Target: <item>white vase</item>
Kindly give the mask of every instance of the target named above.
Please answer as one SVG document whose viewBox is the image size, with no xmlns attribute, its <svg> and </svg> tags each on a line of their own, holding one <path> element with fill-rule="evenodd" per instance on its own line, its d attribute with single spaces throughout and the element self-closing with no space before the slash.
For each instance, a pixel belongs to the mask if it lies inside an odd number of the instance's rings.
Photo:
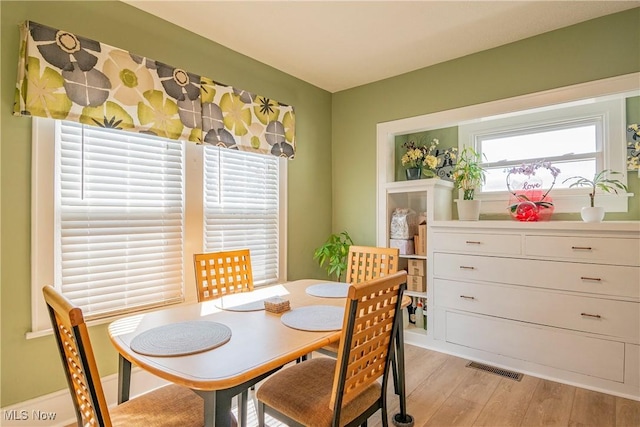
<svg viewBox="0 0 640 427">
<path fill-rule="evenodd" d="M 458 214 L 458 219 L 462 221 L 475 221 L 479 220 L 481 200 L 470 200 L 456 199 Z"/>
<path fill-rule="evenodd" d="M 605 211 L 603 207 L 583 207 L 581 210 L 581 216 L 584 222 L 591 223 L 597 223 L 602 222 L 605 214 Z"/>
</svg>

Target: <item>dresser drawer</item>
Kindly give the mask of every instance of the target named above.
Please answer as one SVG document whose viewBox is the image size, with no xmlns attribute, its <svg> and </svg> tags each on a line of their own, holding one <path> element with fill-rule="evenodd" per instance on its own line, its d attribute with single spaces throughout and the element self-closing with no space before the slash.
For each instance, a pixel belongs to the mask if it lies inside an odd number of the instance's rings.
<svg viewBox="0 0 640 427">
<path fill-rule="evenodd" d="M 506 234 L 502 235 L 478 233 L 469 233 L 437 232 L 433 232 L 433 242 L 430 242 L 434 251 L 445 251 L 475 253 L 481 254 L 514 255 L 521 255 L 521 236 L 517 234 Z"/>
<path fill-rule="evenodd" d="M 640 240 L 631 238 L 611 238 L 607 237 L 599 238 L 563 236 L 549 236 L 527 235 L 525 239 L 525 255 L 555 259 L 583 261 L 617 265 L 640 266 Z"/>
<path fill-rule="evenodd" d="M 445 340 L 448 342 L 543 365 L 619 382 L 624 381 L 625 343 L 577 335 L 559 330 L 555 331 L 521 323 L 461 313 L 446 312 Z"/>
<path fill-rule="evenodd" d="M 458 279 L 469 281 L 482 281 L 588 293 L 621 297 L 640 299 L 640 267 L 606 265 L 602 264 L 576 263 L 536 260 L 465 255 L 442 253 L 434 253 L 434 276 L 439 278 Z"/>
<path fill-rule="evenodd" d="M 640 342 L 640 303 L 570 295 L 526 288 L 464 282 L 450 280 L 434 279 L 434 302 L 437 307 L 445 307 L 504 318 L 609 336 L 622 338 L 636 343 Z"/>
</svg>

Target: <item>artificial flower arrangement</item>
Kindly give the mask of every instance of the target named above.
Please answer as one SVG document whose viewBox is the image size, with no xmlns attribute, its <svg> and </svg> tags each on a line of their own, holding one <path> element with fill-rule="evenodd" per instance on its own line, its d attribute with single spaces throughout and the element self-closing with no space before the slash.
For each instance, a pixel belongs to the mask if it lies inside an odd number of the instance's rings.
<svg viewBox="0 0 640 427">
<path fill-rule="evenodd" d="M 511 195 L 508 208 L 512 218 L 521 221 L 530 221 L 549 220 L 553 212 L 554 208 L 553 202 L 549 194 L 555 184 L 557 176 L 561 173 L 559 168 L 552 166 L 551 162 L 543 161 L 535 162 L 514 167 L 508 170 L 506 180 L 507 188 Z M 542 180 L 536 176 L 536 172 L 541 168 L 546 169 L 552 176 L 553 180 L 549 188 L 543 193 Z M 512 176 L 517 175 L 527 177 L 519 182 L 515 190 L 511 187 L 515 184 Z"/>
<path fill-rule="evenodd" d="M 407 150 L 401 159 L 402 165 L 406 167 L 407 179 L 418 179 L 424 176 L 430 178 L 435 177 L 437 168 L 442 162 L 441 156 L 454 160 L 457 149 L 455 147 L 444 151 L 440 154 L 438 148 L 439 140 L 434 137 L 428 145 L 418 145 L 415 141 L 411 140 L 401 145 Z"/>
</svg>

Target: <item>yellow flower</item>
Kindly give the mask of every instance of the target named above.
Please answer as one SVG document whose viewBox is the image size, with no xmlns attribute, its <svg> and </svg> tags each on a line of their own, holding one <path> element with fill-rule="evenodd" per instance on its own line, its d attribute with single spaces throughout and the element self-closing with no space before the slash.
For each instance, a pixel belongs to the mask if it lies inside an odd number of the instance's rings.
<svg viewBox="0 0 640 427">
<path fill-rule="evenodd" d="M 248 127 L 251 123 L 251 111 L 248 105 L 243 102 L 240 97 L 232 93 L 223 94 L 219 105 L 223 113 L 223 121 L 226 129 L 233 132 L 237 136 L 242 136 L 248 133 L 247 125 Z"/>
<path fill-rule="evenodd" d="M 174 139 L 178 139 L 181 135 L 184 127 L 179 117 L 177 104 L 171 99 L 165 97 L 162 91 L 156 90 L 145 91 L 144 97 L 147 103 L 140 102 L 138 105 L 138 118 L 141 124 L 148 127 L 149 131 L 158 136 Z"/>
<path fill-rule="evenodd" d="M 427 155 L 424 160 L 423 163 L 430 169 L 434 169 L 436 168 L 438 164 L 438 160 L 435 156 L 431 155 Z"/>
</svg>

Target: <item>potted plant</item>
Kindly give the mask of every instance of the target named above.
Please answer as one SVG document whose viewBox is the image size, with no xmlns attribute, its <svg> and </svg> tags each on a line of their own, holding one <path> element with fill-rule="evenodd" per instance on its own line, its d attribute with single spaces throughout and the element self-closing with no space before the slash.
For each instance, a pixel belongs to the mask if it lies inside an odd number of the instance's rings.
<svg viewBox="0 0 640 427">
<path fill-rule="evenodd" d="M 589 195 L 590 201 L 590 206 L 581 208 L 581 216 L 584 222 L 602 222 L 605 212 L 603 207 L 595 206 L 595 200 L 596 190 L 599 189 L 608 193 L 618 193 L 618 189 L 628 192 L 627 186 L 619 180 L 608 178 L 608 174 L 613 175 L 622 175 L 622 173 L 607 169 L 599 172 L 594 175 L 593 179 L 589 179 L 581 176 L 575 176 L 565 179 L 563 183 L 568 181 L 575 180 L 569 187 L 590 187 Z"/>
<path fill-rule="evenodd" d="M 475 189 L 485 182 L 485 170 L 480 166 L 481 155 L 474 150 L 471 146 L 466 146 L 460 153 L 458 157 L 457 162 L 453 169 L 452 176 L 455 187 L 462 190 L 462 199 L 456 200 L 458 208 L 458 214 L 459 220 L 478 220 L 480 209 L 480 200 L 474 200 Z"/>
<path fill-rule="evenodd" d="M 341 276 L 347 267 L 347 256 L 349 251 L 349 247 L 354 244 L 351 238 L 347 232 L 344 231 L 338 234 L 331 234 L 325 243 L 316 249 L 313 258 L 316 259 L 321 267 L 326 264 L 326 268 L 328 276 L 335 274 L 337 281 L 340 281 Z"/>
<path fill-rule="evenodd" d="M 423 175 L 428 178 L 436 177 L 435 171 L 439 163 L 439 159 L 433 154 L 439 144 L 439 140 L 434 138 L 428 146 L 424 145 L 417 145 L 413 140 L 406 142 L 402 145 L 406 150 L 405 154 L 401 158 L 402 165 L 406 167 L 406 174 L 407 180 L 411 180 L 420 179 Z"/>
</svg>

